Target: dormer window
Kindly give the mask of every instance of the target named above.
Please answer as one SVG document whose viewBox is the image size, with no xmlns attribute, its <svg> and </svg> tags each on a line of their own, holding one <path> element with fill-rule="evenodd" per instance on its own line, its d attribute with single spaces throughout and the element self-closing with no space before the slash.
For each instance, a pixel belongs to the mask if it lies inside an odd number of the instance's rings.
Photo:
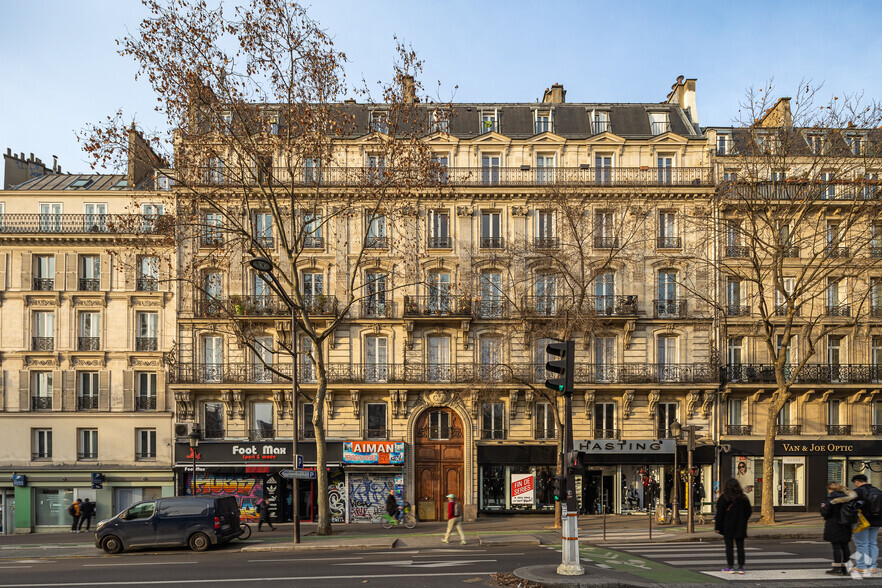
<svg viewBox="0 0 882 588">
<path fill-rule="evenodd" d="M 808 145 L 812 153 L 817 155 L 821 153 L 823 144 L 823 138 L 819 135 L 809 135 L 807 138 Z M 763 152 L 767 152 L 765 148 Z"/>
<path fill-rule="evenodd" d="M 438 132 L 449 133 L 449 112 L 435 109 L 432 114 L 431 129 L 432 133 Z"/>
<path fill-rule="evenodd" d="M 534 115 L 535 117 L 534 134 L 539 134 L 545 132 L 553 132 L 552 119 L 552 111 L 548 110 L 544 111 L 535 111 Z"/>
<path fill-rule="evenodd" d="M 227 134 L 231 134 L 232 120 L 232 112 L 224 112 L 222 115 L 223 125 L 222 129 L 223 133 Z"/>
<path fill-rule="evenodd" d="M 716 154 L 720 156 L 730 155 L 730 136 L 727 134 L 717 134 Z"/>
<path fill-rule="evenodd" d="M 384 111 L 375 111 L 371 113 L 371 131 L 384 134 L 388 134 L 388 114 Z"/>
<path fill-rule="evenodd" d="M 600 134 L 611 130 L 609 112 L 603 111 L 593 111 L 592 116 L 592 130 L 593 134 Z"/>
<path fill-rule="evenodd" d="M 668 112 L 650 112 L 649 116 L 651 127 L 651 133 L 654 135 L 658 135 L 671 131 Z"/>
<path fill-rule="evenodd" d="M 480 133 L 499 132 L 498 117 L 498 111 L 495 109 L 491 110 L 485 110 L 481 111 L 481 126 Z"/>
<path fill-rule="evenodd" d="M 89 187 L 93 182 L 93 180 L 89 178 L 78 178 L 68 185 L 66 189 L 76 190 L 81 189 L 85 189 Z"/>
<path fill-rule="evenodd" d="M 860 156 L 862 153 L 862 139 L 860 136 L 852 135 L 846 137 L 846 142 L 848 146 L 850 153 L 855 156 Z"/>
</svg>

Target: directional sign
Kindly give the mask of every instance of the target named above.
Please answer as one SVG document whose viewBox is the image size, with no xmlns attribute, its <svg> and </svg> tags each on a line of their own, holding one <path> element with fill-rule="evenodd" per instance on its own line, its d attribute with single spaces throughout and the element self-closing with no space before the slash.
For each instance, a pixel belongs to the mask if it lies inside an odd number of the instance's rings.
<svg viewBox="0 0 882 588">
<path fill-rule="evenodd" d="M 295 470 L 288 469 L 280 471 L 280 475 L 284 478 L 289 479 L 316 479 L 316 471 L 312 470 Z"/>
<path fill-rule="evenodd" d="M 295 454 L 295 469 L 299 469 L 297 470 L 303 469 L 303 455 L 299 454 Z"/>
</svg>

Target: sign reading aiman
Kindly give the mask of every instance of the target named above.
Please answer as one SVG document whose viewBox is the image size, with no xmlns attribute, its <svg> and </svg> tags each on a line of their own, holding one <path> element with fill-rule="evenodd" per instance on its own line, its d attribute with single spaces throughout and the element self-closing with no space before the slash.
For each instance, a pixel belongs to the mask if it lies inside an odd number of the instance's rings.
<svg viewBox="0 0 882 588">
<path fill-rule="evenodd" d="M 343 462 L 351 464 L 390 464 L 399 465 L 404 463 L 404 442 L 368 441 L 349 441 L 343 443 Z"/>
<path fill-rule="evenodd" d="M 534 501 L 534 474 L 511 474 L 511 503 L 514 505 L 532 505 Z"/>
<path fill-rule="evenodd" d="M 673 454 L 675 449 L 675 442 L 671 439 L 663 440 L 582 440 L 574 441 L 574 449 L 581 452 L 592 453 L 596 454 L 627 453 Z"/>
</svg>

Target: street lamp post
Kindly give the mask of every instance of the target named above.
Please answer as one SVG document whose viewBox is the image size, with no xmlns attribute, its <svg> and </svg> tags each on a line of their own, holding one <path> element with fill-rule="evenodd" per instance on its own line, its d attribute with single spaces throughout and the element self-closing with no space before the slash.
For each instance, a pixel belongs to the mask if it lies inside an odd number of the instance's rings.
<svg viewBox="0 0 882 588">
<path fill-rule="evenodd" d="M 674 458 L 674 468 L 672 479 L 672 518 L 671 523 L 679 525 L 682 524 L 679 512 L 679 494 L 678 455 L 678 449 L 677 442 L 681 434 L 682 430 L 680 423 L 676 420 L 669 425 L 670 432 L 674 440 L 675 445 Z"/>
<path fill-rule="evenodd" d="M 274 266 L 271 260 L 263 257 L 251 259 L 249 264 L 253 269 L 270 278 L 273 290 L 279 295 L 290 309 L 292 324 L 291 330 L 292 366 L 292 410 L 293 428 L 292 433 L 293 469 L 297 470 L 299 409 L 298 402 L 298 343 L 296 334 L 297 320 L 297 306 L 284 291 L 273 272 Z M 294 543 L 299 544 L 301 538 L 299 512 L 299 480 L 295 477 L 292 481 L 292 513 L 294 532 Z"/>
<path fill-rule="evenodd" d="M 188 435 L 188 437 L 191 450 L 192 462 L 191 487 L 191 495 L 196 496 L 196 460 L 197 450 L 200 439 L 200 435 L 198 431 L 194 430 Z"/>
</svg>

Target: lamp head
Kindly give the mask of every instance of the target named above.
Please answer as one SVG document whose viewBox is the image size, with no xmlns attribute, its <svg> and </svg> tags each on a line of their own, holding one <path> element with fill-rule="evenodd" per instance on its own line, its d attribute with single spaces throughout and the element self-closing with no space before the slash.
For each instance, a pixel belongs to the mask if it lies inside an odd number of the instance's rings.
<svg viewBox="0 0 882 588">
<path fill-rule="evenodd" d="M 676 420 L 670 424 L 670 431 L 674 437 L 680 437 L 682 430 L 682 425 Z"/>
<path fill-rule="evenodd" d="M 199 442 L 200 438 L 199 432 L 193 431 L 188 436 L 190 447 L 194 448 L 198 447 Z"/>
<path fill-rule="evenodd" d="M 249 265 L 255 270 L 259 272 L 271 273 L 274 268 L 272 261 L 264 257 L 257 257 L 249 260 Z"/>
</svg>

